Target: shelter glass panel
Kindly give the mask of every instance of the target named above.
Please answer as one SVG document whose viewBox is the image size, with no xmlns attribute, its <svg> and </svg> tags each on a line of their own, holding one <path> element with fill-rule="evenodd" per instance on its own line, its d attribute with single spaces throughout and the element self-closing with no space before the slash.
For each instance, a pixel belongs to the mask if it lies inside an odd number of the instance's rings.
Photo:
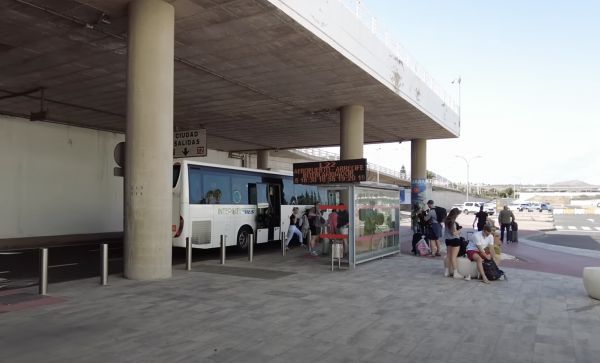
<svg viewBox="0 0 600 363">
<path fill-rule="evenodd" d="M 354 215 L 355 259 L 357 263 L 399 251 L 400 245 L 399 227 L 400 221 L 400 203 L 398 190 L 358 187 L 354 188 Z"/>
</svg>

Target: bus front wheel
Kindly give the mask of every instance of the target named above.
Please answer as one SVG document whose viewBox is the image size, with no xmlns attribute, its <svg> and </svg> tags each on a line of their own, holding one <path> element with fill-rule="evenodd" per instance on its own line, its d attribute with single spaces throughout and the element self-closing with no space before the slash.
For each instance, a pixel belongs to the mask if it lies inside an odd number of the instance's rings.
<svg viewBox="0 0 600 363">
<path fill-rule="evenodd" d="M 242 226 L 238 232 L 237 239 L 237 245 L 239 249 L 244 250 L 244 251 L 248 249 L 248 247 L 250 240 L 250 235 L 252 235 L 252 229 L 248 226 Z"/>
</svg>

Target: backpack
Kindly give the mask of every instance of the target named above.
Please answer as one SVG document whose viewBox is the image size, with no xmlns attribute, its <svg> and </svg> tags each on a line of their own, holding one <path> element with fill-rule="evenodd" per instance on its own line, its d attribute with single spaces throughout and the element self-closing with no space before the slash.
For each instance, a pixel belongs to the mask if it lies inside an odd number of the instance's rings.
<svg viewBox="0 0 600 363">
<path fill-rule="evenodd" d="M 442 224 L 445 220 L 447 216 L 447 212 L 445 208 L 437 206 L 434 207 L 438 222 Z"/>
<path fill-rule="evenodd" d="M 484 272 L 489 281 L 497 280 L 502 276 L 504 276 L 506 281 L 506 276 L 504 272 L 497 267 L 496 263 L 492 260 L 490 260 L 484 259 L 482 264 Z"/>
<path fill-rule="evenodd" d="M 459 250 L 457 257 L 462 257 L 466 255 L 466 249 L 469 242 L 463 237 L 461 235 L 460 239 L 460 243 Z"/>
</svg>

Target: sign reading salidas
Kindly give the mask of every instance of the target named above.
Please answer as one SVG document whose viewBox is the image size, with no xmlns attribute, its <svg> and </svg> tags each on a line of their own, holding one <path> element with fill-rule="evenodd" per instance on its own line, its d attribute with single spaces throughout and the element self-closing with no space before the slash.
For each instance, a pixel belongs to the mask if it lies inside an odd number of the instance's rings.
<svg viewBox="0 0 600 363">
<path fill-rule="evenodd" d="M 206 129 L 200 129 L 198 130 L 178 131 L 174 132 L 174 143 L 173 154 L 174 158 L 197 157 L 203 157 L 207 155 L 206 140 Z"/>
</svg>

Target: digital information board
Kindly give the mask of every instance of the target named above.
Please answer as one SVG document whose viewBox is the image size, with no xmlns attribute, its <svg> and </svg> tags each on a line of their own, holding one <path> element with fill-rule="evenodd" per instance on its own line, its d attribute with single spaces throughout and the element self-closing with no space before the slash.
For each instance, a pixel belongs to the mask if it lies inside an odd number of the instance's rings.
<svg viewBox="0 0 600 363">
<path fill-rule="evenodd" d="M 367 173 L 367 162 L 365 158 L 357 159 L 317 162 L 299 163 L 293 163 L 293 175 L 295 184 L 324 184 L 347 183 L 357 183 L 362 181 L 366 181 Z"/>
</svg>

